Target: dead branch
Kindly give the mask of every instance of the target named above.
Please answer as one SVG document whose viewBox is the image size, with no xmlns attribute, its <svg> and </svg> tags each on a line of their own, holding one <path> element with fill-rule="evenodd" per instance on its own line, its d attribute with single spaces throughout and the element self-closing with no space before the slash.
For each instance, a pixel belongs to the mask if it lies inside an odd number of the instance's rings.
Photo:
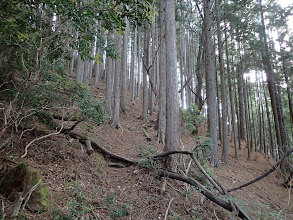
<svg viewBox="0 0 293 220">
<path fill-rule="evenodd" d="M 16 220 L 21 213 L 24 209 L 28 202 L 30 198 L 32 193 L 39 187 L 41 183 L 41 179 L 40 179 L 37 184 L 35 184 L 23 197 L 23 192 L 18 192 L 16 195 L 15 203 L 13 209 L 11 219 L 15 219 Z"/>
<path fill-rule="evenodd" d="M 88 154 L 92 154 L 94 151 L 91 145 L 91 141 L 88 137 L 85 141 L 86 145 L 87 151 Z"/>
<path fill-rule="evenodd" d="M 169 203 L 165 214 L 164 220 L 167 220 L 169 209 L 170 211 L 171 204 L 174 199 L 175 198 L 172 198 Z"/>
<path fill-rule="evenodd" d="M 273 165 L 271 169 L 270 169 L 266 172 L 252 180 L 249 181 L 237 187 L 231 188 L 232 189 L 227 189 L 228 192 L 230 192 L 240 189 L 249 185 L 258 181 L 267 176 L 277 169 L 277 167 L 281 164 L 283 160 L 289 156 L 293 151 L 293 148 L 287 152 L 282 158 Z"/>
<path fill-rule="evenodd" d="M 22 158 L 26 157 L 27 153 L 28 153 L 28 149 L 34 142 L 47 138 L 51 136 L 60 134 L 63 128 L 63 124 L 64 125 L 62 122 L 61 128 L 56 132 L 45 135 L 40 137 L 33 140 L 27 145 L 26 145 L 25 149 L 25 153 L 20 157 Z"/>
<path fill-rule="evenodd" d="M 212 192 L 207 189 L 197 181 L 189 177 L 184 176 L 179 174 L 164 170 L 161 170 L 160 172 L 160 176 L 165 177 L 166 177 L 184 182 L 189 184 L 195 187 L 199 190 L 199 192 L 205 196 L 210 200 L 215 203 L 227 210 L 231 212 L 233 211 L 233 209 L 230 203 L 213 194 Z M 240 217 L 242 219 L 250 220 L 251 218 L 245 214 L 242 210 L 239 210 L 239 214 L 238 217 Z"/>
<path fill-rule="evenodd" d="M 20 208 L 21 210 L 21 205 L 23 201 L 24 198 L 22 196 L 23 192 L 17 192 L 16 195 L 15 203 L 14 204 L 12 214 L 11 219 L 16 220 L 19 214 Z"/>
<path fill-rule="evenodd" d="M 188 84 L 192 77 L 192 74 L 185 82 L 181 88 L 178 92 L 179 93 L 181 93 L 186 86 Z"/>
<path fill-rule="evenodd" d="M 127 165 L 127 166 L 136 165 L 138 164 L 138 161 L 133 161 L 122 157 L 118 155 L 114 154 L 100 146 L 95 142 L 92 140 L 91 139 L 91 144 L 94 149 L 98 151 L 115 161 L 119 161 Z M 79 134 L 72 132 L 67 133 L 73 138 L 79 140 L 79 142 L 85 145 L 86 143 L 86 137 L 83 136 Z"/>
</svg>

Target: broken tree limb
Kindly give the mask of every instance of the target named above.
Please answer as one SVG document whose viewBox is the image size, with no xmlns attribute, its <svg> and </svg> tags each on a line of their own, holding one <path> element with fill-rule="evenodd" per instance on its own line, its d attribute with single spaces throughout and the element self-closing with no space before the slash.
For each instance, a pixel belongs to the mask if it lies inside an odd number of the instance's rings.
<svg viewBox="0 0 293 220">
<path fill-rule="evenodd" d="M 24 192 L 17 192 L 16 195 L 15 201 L 12 212 L 11 219 L 16 220 L 19 214 L 20 208 L 21 210 L 21 204 L 22 206 L 23 200 L 24 198 L 22 197 L 23 193 Z"/>
<path fill-rule="evenodd" d="M 277 169 L 277 168 L 282 162 L 282 161 L 292 153 L 293 153 L 293 148 L 291 149 L 280 159 L 273 165 L 271 169 L 270 169 L 266 172 L 252 180 L 249 181 L 237 187 L 231 188 L 232 189 L 227 189 L 228 192 L 230 192 L 240 189 L 249 185 L 258 181 L 267 176 Z"/>
<path fill-rule="evenodd" d="M 215 203 L 227 210 L 231 212 L 233 212 L 233 208 L 230 203 L 213 194 L 212 192 L 207 189 L 197 181 L 189 177 L 185 176 L 179 174 L 164 170 L 162 170 L 159 172 L 161 177 L 166 177 L 184 182 L 189 184 L 195 187 L 199 190 L 199 192 L 205 196 L 210 200 Z M 241 210 L 239 210 L 238 218 L 239 217 L 242 219 L 250 220 L 251 218 L 245 213 Z"/>
<path fill-rule="evenodd" d="M 203 174 L 212 184 L 220 193 L 224 195 L 224 192 L 219 186 L 206 172 L 195 157 L 193 153 L 194 152 L 188 151 L 168 151 L 154 156 L 154 159 L 164 157 L 166 157 L 172 154 L 182 154 L 189 155 L 195 163 L 199 169 Z"/>
<path fill-rule="evenodd" d="M 228 198 L 229 203 L 232 209 L 231 219 L 234 219 L 235 216 L 239 216 L 237 215 L 241 212 L 245 214 L 245 219 L 250 219 L 239 207 L 239 206 L 232 201 L 229 197 L 227 190 L 218 182 L 209 176 L 199 162 L 195 157 L 193 152 L 189 151 L 171 151 L 167 152 L 164 152 L 153 157 L 156 158 L 166 157 L 172 154 L 182 154 L 189 155 L 192 159 L 199 169 L 203 174 L 212 184 L 221 194 L 227 196 Z"/>
<path fill-rule="evenodd" d="M 133 161 L 122 157 L 118 155 L 112 153 L 104 148 L 100 146 L 95 142 L 92 140 L 91 139 L 91 144 L 93 148 L 94 149 L 100 152 L 105 155 L 111 159 L 115 160 L 113 161 L 118 161 L 122 162 L 126 165 L 129 166 L 133 165 L 137 165 L 138 163 L 138 161 Z M 73 132 L 69 132 L 68 135 L 73 138 L 79 140 L 79 142 L 85 145 L 86 143 L 86 137 L 79 134 Z"/>
<path fill-rule="evenodd" d="M 87 147 L 87 152 L 89 155 L 93 153 L 94 151 L 91 145 L 91 141 L 88 137 L 85 141 L 86 149 Z"/>
<path fill-rule="evenodd" d="M 188 84 L 192 77 L 192 74 L 185 82 L 181 88 L 178 92 L 179 93 L 181 93 L 186 86 Z"/>
</svg>

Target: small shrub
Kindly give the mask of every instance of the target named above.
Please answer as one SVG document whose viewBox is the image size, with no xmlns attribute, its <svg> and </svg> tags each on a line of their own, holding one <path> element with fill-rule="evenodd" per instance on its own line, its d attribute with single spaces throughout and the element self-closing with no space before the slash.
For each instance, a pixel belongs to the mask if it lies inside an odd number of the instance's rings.
<svg viewBox="0 0 293 220">
<path fill-rule="evenodd" d="M 117 197 L 114 193 L 109 193 L 105 199 L 105 203 L 106 203 L 110 211 L 110 217 L 113 219 L 115 219 L 119 217 L 124 217 L 128 215 L 129 215 L 130 207 L 127 205 L 116 201 Z"/>
<path fill-rule="evenodd" d="M 76 181 L 73 181 L 69 183 L 69 185 L 68 190 L 73 193 L 73 196 L 67 204 L 65 210 L 58 210 L 54 209 L 51 211 L 54 220 L 62 220 L 79 219 L 82 217 L 87 217 L 84 219 L 89 219 L 88 217 L 90 209 L 87 203 L 88 203 L 88 197 L 85 191 L 84 192 L 84 187 L 80 182 Z"/>
<path fill-rule="evenodd" d="M 183 125 L 189 130 L 190 130 L 193 135 L 195 135 L 199 132 L 197 130 L 200 124 L 203 122 L 204 118 L 200 113 L 196 104 L 191 104 L 187 110 L 181 109 L 180 114 Z"/>
<path fill-rule="evenodd" d="M 143 159 L 139 162 L 140 166 L 154 171 L 157 176 L 158 172 L 162 167 L 162 165 L 158 162 L 153 159 L 154 154 L 155 156 L 156 150 L 152 147 L 150 146 L 138 145 L 137 148 L 138 149 L 140 153 L 139 153 L 140 155 Z"/>
</svg>

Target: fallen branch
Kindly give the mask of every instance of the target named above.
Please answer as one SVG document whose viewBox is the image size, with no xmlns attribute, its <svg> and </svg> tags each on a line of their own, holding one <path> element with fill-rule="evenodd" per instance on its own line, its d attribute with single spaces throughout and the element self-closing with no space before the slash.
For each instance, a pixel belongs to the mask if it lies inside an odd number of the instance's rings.
<svg viewBox="0 0 293 220">
<path fill-rule="evenodd" d="M 87 152 L 88 154 L 92 154 L 94 151 L 91 145 L 91 140 L 87 138 L 85 142 L 86 144 Z"/>
<path fill-rule="evenodd" d="M 25 148 L 25 153 L 20 157 L 22 158 L 26 157 L 27 153 L 28 153 L 28 149 L 34 142 L 47 138 L 51 136 L 60 134 L 63 128 L 63 124 L 62 122 L 61 128 L 56 132 L 45 135 L 40 137 L 33 140 L 28 144 L 27 144 Z"/>
<path fill-rule="evenodd" d="M 118 161 L 122 162 L 128 166 L 135 165 L 139 164 L 138 163 L 138 161 L 133 161 L 122 157 L 118 155 L 114 154 L 100 146 L 95 142 L 92 140 L 91 139 L 91 144 L 94 149 L 100 152 L 110 158 L 116 161 Z M 70 137 L 75 138 L 73 139 L 78 139 L 80 143 L 86 145 L 86 140 L 87 138 L 79 134 L 73 132 L 69 132 Z"/>
<path fill-rule="evenodd" d="M 172 198 L 169 203 L 165 214 L 164 220 L 167 220 L 169 210 L 171 206 L 171 204 L 174 199 L 175 198 Z"/>
<path fill-rule="evenodd" d="M 179 174 L 164 170 L 162 170 L 159 172 L 161 177 L 166 177 L 184 182 L 189 184 L 195 187 L 199 190 L 199 192 L 205 196 L 210 200 L 215 203 L 227 210 L 231 212 L 233 212 L 233 208 L 230 203 L 213 194 L 212 192 L 207 189 L 197 181 L 189 177 L 184 176 Z M 240 219 L 245 219 L 250 220 L 251 218 L 245 214 L 242 210 L 239 210 L 239 214 L 238 217 L 242 218 Z"/>
<path fill-rule="evenodd" d="M 293 152 L 293 148 L 287 152 L 282 158 L 273 165 L 271 169 L 270 169 L 266 172 L 252 180 L 249 181 L 237 187 L 231 188 L 232 189 L 227 189 L 228 192 L 230 192 L 240 189 L 249 185 L 258 181 L 267 176 L 277 169 L 277 167 L 281 164 L 283 160 L 287 157 Z"/>
<path fill-rule="evenodd" d="M 16 220 L 21 213 L 23 211 L 27 204 L 31 196 L 32 192 L 33 192 L 40 186 L 41 182 L 41 180 L 39 180 L 37 184 L 35 184 L 23 197 L 23 192 L 20 192 L 16 193 L 16 197 L 15 202 L 12 213 L 11 219 L 12 219 Z"/>
</svg>

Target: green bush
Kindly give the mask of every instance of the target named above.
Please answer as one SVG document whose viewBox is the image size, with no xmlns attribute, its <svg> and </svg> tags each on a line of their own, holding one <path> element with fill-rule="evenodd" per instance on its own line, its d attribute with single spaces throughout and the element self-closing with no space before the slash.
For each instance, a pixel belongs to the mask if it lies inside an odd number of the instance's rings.
<svg viewBox="0 0 293 220">
<path fill-rule="evenodd" d="M 109 193 L 105 199 L 105 203 L 106 203 L 110 211 L 110 217 L 113 219 L 115 219 L 119 217 L 124 217 L 128 215 L 129 215 L 130 207 L 127 205 L 116 201 L 117 197 L 114 193 Z"/>
<path fill-rule="evenodd" d="M 196 104 L 191 104 L 187 110 L 181 109 L 180 113 L 181 119 L 182 122 L 185 127 L 192 132 L 193 135 L 195 135 L 199 132 L 197 130 L 200 124 L 203 122 L 204 118 L 200 113 Z"/>
</svg>

